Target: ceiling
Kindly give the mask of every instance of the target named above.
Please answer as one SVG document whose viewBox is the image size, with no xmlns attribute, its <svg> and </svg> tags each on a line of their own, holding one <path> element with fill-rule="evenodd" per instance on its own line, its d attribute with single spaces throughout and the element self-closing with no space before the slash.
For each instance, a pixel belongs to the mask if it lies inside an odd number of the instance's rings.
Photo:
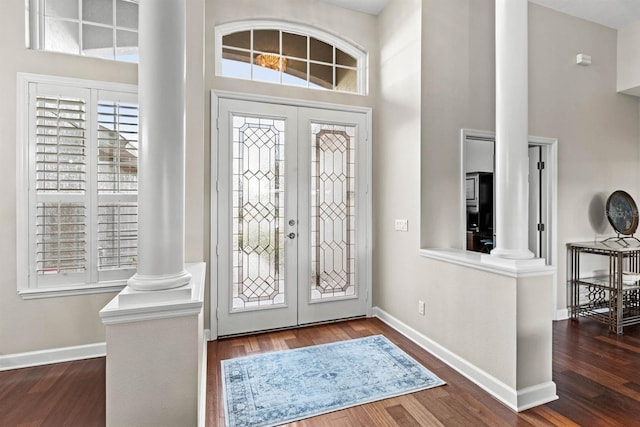
<svg viewBox="0 0 640 427">
<path fill-rule="evenodd" d="M 386 6 L 389 2 L 389 0 L 321 0 L 344 8 L 366 13 L 373 15 L 378 15 Z"/>
<path fill-rule="evenodd" d="M 633 22 L 640 20 L 640 0 L 528 0 L 534 3 L 568 14 L 607 26 L 613 28 L 619 29 L 624 27 Z"/>
<path fill-rule="evenodd" d="M 618 29 L 636 21 L 640 21 L 640 0 L 528 0 L 534 3 L 571 15 L 604 25 L 609 27 Z M 379 14 L 389 2 L 389 0 L 322 0 L 322 1 L 346 8 L 374 15 Z"/>
</svg>

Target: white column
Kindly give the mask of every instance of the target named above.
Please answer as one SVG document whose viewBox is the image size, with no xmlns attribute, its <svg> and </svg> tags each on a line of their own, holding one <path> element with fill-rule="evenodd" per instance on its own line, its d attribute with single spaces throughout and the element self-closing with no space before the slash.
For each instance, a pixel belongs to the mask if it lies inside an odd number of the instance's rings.
<svg viewBox="0 0 640 427">
<path fill-rule="evenodd" d="M 139 5 L 139 71 L 138 76 L 140 119 L 138 222 L 138 272 L 128 281 L 128 285 L 135 290 L 159 290 L 175 288 L 188 284 L 192 276 L 185 270 L 184 261 L 185 156 L 185 97 L 186 75 L 186 0 L 140 0 Z"/>
<path fill-rule="evenodd" d="M 528 27 L 527 0 L 495 0 L 496 24 L 496 134 L 495 157 L 495 203 L 496 245 L 491 254 L 510 259 L 529 259 L 535 256 L 528 248 L 528 62 Z"/>
</svg>

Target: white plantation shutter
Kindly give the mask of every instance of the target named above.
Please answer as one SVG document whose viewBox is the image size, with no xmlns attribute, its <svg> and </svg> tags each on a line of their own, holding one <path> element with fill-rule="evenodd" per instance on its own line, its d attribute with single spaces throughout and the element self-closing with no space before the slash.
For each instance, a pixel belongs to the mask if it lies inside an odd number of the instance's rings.
<svg viewBox="0 0 640 427">
<path fill-rule="evenodd" d="M 98 266 L 99 270 L 106 270 L 135 268 L 137 259 L 137 203 L 103 203 L 99 205 L 98 212 Z"/>
<path fill-rule="evenodd" d="M 25 109 L 25 125 L 28 129 L 19 149 L 22 175 L 19 181 L 27 186 L 19 213 L 20 240 L 28 241 L 23 252 L 19 248 L 18 265 L 26 274 L 20 274 L 19 291 L 25 295 L 42 290 L 51 294 L 77 289 L 106 288 L 116 286 L 134 274 L 137 261 L 138 208 L 137 203 L 138 179 L 138 111 L 136 95 L 133 91 L 108 91 L 79 84 L 87 81 L 64 81 L 59 85 L 51 84 L 56 78 L 37 79 L 25 82 L 26 102 L 20 107 Z"/>
<path fill-rule="evenodd" d="M 37 274 L 41 275 L 61 273 L 80 272 L 86 271 L 87 257 L 86 214 L 84 205 L 80 203 L 72 203 L 58 202 L 46 203 L 42 202 L 37 204 L 36 213 L 36 234 L 37 244 L 36 262 Z"/>
<path fill-rule="evenodd" d="M 37 95 L 36 100 L 36 144 L 37 192 L 63 192 L 84 193 L 86 186 L 86 138 L 87 126 L 85 117 L 86 103 L 85 99 L 59 96 Z"/>
<path fill-rule="evenodd" d="M 32 199 L 35 206 L 30 216 L 34 225 L 31 229 L 35 235 L 30 238 L 32 245 L 31 282 L 40 286 L 58 285 L 62 283 L 85 283 L 88 279 L 88 256 L 90 235 L 87 226 L 89 211 L 88 207 L 87 140 L 88 133 L 87 110 L 89 91 L 64 88 L 46 85 L 33 85 L 31 98 L 32 126 L 32 155 L 34 172 L 31 176 Z"/>
<path fill-rule="evenodd" d="M 97 232 L 98 246 L 98 273 L 100 280 L 112 280 L 132 276 L 137 260 L 137 219 L 138 163 L 138 107 L 133 96 L 126 97 L 122 94 L 99 91 L 97 130 L 98 140 L 97 173 L 98 228 Z"/>
</svg>

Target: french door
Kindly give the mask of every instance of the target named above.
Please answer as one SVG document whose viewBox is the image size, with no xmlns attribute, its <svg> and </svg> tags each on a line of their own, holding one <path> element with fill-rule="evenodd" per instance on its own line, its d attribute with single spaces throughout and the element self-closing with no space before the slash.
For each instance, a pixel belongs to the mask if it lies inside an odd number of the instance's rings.
<svg viewBox="0 0 640 427">
<path fill-rule="evenodd" d="M 238 334 L 366 315 L 370 307 L 370 244 L 369 149 L 367 145 L 367 113 L 321 109 L 221 98 L 218 107 L 218 146 L 217 303 L 218 335 Z"/>
</svg>

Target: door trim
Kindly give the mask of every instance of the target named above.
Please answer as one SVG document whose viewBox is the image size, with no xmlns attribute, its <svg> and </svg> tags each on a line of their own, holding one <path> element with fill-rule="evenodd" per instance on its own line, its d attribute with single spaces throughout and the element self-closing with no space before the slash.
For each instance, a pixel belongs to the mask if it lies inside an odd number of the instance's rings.
<svg viewBox="0 0 640 427">
<path fill-rule="evenodd" d="M 558 188 L 557 184 L 558 172 L 558 139 L 554 138 L 534 136 L 529 135 L 528 140 L 528 146 L 541 146 L 548 163 L 544 166 L 548 173 L 548 178 L 545 190 L 547 192 L 546 215 L 548 222 L 545 226 L 548 231 L 548 237 L 546 247 L 548 260 L 551 266 L 555 267 L 553 275 L 553 320 L 563 320 L 563 311 L 557 307 L 558 293 L 558 282 L 557 271 L 558 259 L 557 230 L 558 219 L 557 212 L 557 200 Z M 495 132 L 491 131 L 462 128 L 460 135 L 460 189 L 459 193 L 460 205 L 460 235 L 461 248 L 466 248 L 466 208 L 465 185 L 465 169 L 464 149 L 466 138 L 472 138 L 495 141 Z"/>
<path fill-rule="evenodd" d="M 366 115 L 366 125 L 365 134 L 366 146 L 364 155 L 366 166 L 365 200 L 367 212 L 364 229 L 366 236 L 366 247 L 363 261 L 366 273 L 363 282 L 362 289 L 366 293 L 367 309 L 367 317 L 372 316 L 372 246 L 373 242 L 372 229 L 372 193 L 371 189 L 372 177 L 372 108 L 302 100 L 216 90 L 211 90 L 210 95 L 210 138 L 211 142 L 210 155 L 210 185 L 209 189 L 210 201 L 210 210 L 209 275 L 209 303 L 211 341 L 217 339 L 218 323 L 217 318 L 218 296 L 218 284 L 217 279 L 219 271 L 218 260 L 218 229 L 217 231 L 219 205 L 217 196 L 219 147 L 218 132 L 219 125 L 218 121 L 219 103 L 220 99 L 226 99 L 301 107 L 305 107 L 339 111 L 360 113 Z"/>
</svg>

